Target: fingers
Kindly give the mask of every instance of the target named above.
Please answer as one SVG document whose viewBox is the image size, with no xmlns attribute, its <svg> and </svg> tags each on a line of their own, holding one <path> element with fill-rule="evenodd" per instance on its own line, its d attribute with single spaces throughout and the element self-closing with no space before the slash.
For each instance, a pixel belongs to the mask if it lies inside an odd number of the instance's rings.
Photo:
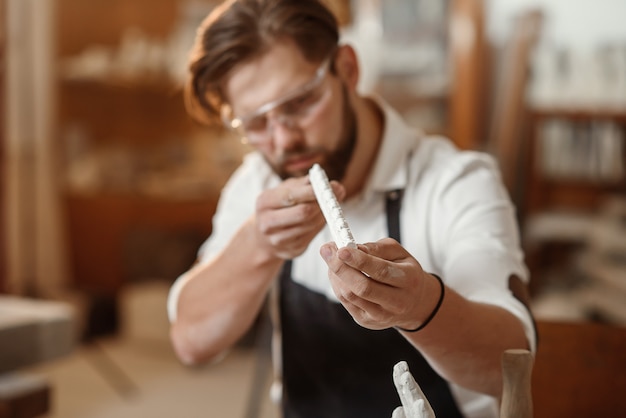
<svg viewBox="0 0 626 418">
<path fill-rule="evenodd" d="M 409 280 L 422 270 L 419 264 L 409 253 L 394 240 L 390 239 L 386 239 L 375 243 L 359 244 L 358 249 L 342 248 L 338 250 L 337 255 L 338 259 L 349 266 L 364 273 L 372 279 L 380 283 L 395 287 L 404 287 Z"/>
<path fill-rule="evenodd" d="M 317 204 L 313 190 L 306 177 L 287 179 L 277 187 L 263 191 L 257 199 L 255 221 L 257 230 L 262 241 L 270 246 L 275 254 L 282 258 L 292 258 L 300 254 L 306 249 L 310 242 L 322 228 L 325 222 L 322 212 Z"/>
<path fill-rule="evenodd" d="M 288 179 L 281 183 L 278 187 L 266 190 L 258 196 L 256 203 L 257 222 L 261 231 L 265 234 L 271 233 L 295 226 L 301 226 L 308 222 L 313 223 L 308 227 L 319 228 L 323 223 L 323 216 L 317 204 L 313 190 L 306 177 Z"/>
<path fill-rule="evenodd" d="M 344 307 L 350 314 L 357 324 L 370 329 L 382 329 L 390 327 L 386 322 L 382 322 L 378 319 L 385 314 L 383 308 L 378 304 L 369 301 L 359 296 L 355 293 L 351 291 L 349 287 L 343 285 L 342 280 L 330 280 L 332 289 L 339 300 Z M 364 280 L 369 280 L 365 278 Z"/>
<path fill-rule="evenodd" d="M 392 261 L 404 259 L 412 256 L 397 241 L 392 238 L 384 238 L 378 241 L 363 244 L 359 244 L 359 249 L 364 252 L 372 256 L 386 260 Z"/>
<path fill-rule="evenodd" d="M 329 267 L 329 280 L 334 293 L 342 304 L 358 324 L 369 329 L 383 329 L 394 325 L 389 321 L 396 313 L 389 310 L 389 305 L 395 308 L 398 304 L 392 302 L 397 299 L 395 294 L 400 293 L 386 285 L 370 279 L 360 271 L 353 268 L 343 262 L 336 256 L 337 252 L 336 245 L 331 242 L 321 246 L 320 253 L 325 260 Z"/>
<path fill-rule="evenodd" d="M 330 282 L 334 292 L 339 300 L 350 313 L 357 323 L 369 329 L 381 329 L 405 323 L 421 316 L 420 305 L 416 303 L 422 288 L 422 278 L 425 274 L 418 262 L 403 249 L 396 241 L 390 239 L 363 245 L 359 245 L 357 249 L 347 248 L 337 249 L 335 243 L 327 243 L 321 247 L 320 253 L 328 265 Z M 396 258 L 392 261 L 377 257 L 381 254 Z"/>
<path fill-rule="evenodd" d="M 343 185 L 338 182 L 333 180 L 334 181 L 330 181 L 330 184 L 336 197 L 339 202 L 342 202 L 345 198 L 346 193 L 344 188 Z"/>
<path fill-rule="evenodd" d="M 277 187 L 270 189 L 264 191 L 257 199 L 256 205 L 257 211 L 272 209 L 288 208 L 296 205 L 300 203 L 315 202 L 315 196 L 312 187 L 308 181 L 308 177 L 302 177 L 298 178 L 291 178 L 286 180 Z"/>
<path fill-rule="evenodd" d="M 301 226 L 305 229 L 316 229 L 322 226 L 325 222 L 323 216 L 318 207 L 315 203 L 300 203 L 294 206 L 257 213 L 258 221 L 260 229 L 265 233 L 272 233 L 295 226 Z"/>
<path fill-rule="evenodd" d="M 256 225 L 261 239 L 270 246 L 278 257 L 285 259 L 293 258 L 303 253 L 306 249 L 311 241 L 323 227 L 325 223 L 323 215 L 314 207 L 310 204 L 300 204 L 291 208 L 267 211 L 261 213 L 257 213 Z"/>
</svg>

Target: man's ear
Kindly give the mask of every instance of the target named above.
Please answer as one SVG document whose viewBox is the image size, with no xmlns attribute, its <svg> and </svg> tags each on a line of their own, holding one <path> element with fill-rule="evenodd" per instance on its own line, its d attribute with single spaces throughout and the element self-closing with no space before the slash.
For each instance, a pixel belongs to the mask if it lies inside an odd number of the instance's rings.
<svg viewBox="0 0 626 418">
<path fill-rule="evenodd" d="M 337 74 L 351 90 L 356 90 L 359 79 L 359 70 L 358 59 L 355 50 L 349 45 L 341 45 L 337 51 L 334 67 Z"/>
</svg>

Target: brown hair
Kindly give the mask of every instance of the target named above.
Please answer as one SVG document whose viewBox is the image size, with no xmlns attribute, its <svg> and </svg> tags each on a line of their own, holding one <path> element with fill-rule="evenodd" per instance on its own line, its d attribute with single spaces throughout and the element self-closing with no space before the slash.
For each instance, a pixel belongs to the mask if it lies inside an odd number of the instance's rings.
<svg viewBox="0 0 626 418">
<path fill-rule="evenodd" d="M 216 7 L 207 17 L 199 27 L 195 43 L 192 49 L 189 64 L 189 75 L 185 88 L 185 101 L 188 110 L 193 117 L 205 123 L 220 122 L 220 108 L 226 100 L 223 90 L 223 84 L 233 68 L 262 54 L 277 40 L 286 39 L 292 40 L 305 58 L 311 62 L 320 62 L 336 48 L 339 38 L 338 25 L 334 15 L 318 0 L 230 0 Z"/>
</svg>

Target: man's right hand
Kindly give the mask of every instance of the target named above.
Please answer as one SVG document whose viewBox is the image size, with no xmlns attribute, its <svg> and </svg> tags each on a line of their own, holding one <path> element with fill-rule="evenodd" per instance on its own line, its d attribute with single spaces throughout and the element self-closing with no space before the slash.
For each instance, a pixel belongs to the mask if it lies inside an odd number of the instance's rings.
<svg viewBox="0 0 626 418">
<path fill-rule="evenodd" d="M 256 200 L 256 225 L 259 238 L 277 257 L 284 259 L 292 259 L 302 254 L 306 249 L 311 241 L 325 225 L 325 220 L 315 197 L 313 189 L 308 180 L 308 176 L 288 179 L 275 188 L 263 191 Z M 345 194 L 345 189 L 336 182 L 332 182 L 332 187 L 340 201 Z"/>
</svg>

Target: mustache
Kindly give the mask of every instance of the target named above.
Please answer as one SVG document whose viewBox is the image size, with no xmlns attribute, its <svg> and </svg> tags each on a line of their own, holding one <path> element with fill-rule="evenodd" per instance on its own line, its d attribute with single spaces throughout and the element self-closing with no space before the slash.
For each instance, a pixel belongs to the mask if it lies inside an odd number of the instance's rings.
<svg viewBox="0 0 626 418">
<path fill-rule="evenodd" d="M 324 150 L 318 147 L 312 148 L 307 147 L 303 147 L 295 150 L 291 150 L 280 155 L 276 160 L 276 164 L 281 167 L 282 167 L 290 161 L 303 158 L 308 158 L 325 152 Z"/>
<path fill-rule="evenodd" d="M 305 175 L 306 171 L 296 173 L 286 171 L 286 167 L 289 163 L 291 161 L 311 158 L 318 155 L 327 153 L 320 147 L 315 147 L 311 148 L 306 146 L 301 146 L 296 149 L 292 149 L 281 154 L 272 162 L 266 159 L 270 164 L 278 175 L 284 180 L 291 177 L 297 177 Z"/>
</svg>

